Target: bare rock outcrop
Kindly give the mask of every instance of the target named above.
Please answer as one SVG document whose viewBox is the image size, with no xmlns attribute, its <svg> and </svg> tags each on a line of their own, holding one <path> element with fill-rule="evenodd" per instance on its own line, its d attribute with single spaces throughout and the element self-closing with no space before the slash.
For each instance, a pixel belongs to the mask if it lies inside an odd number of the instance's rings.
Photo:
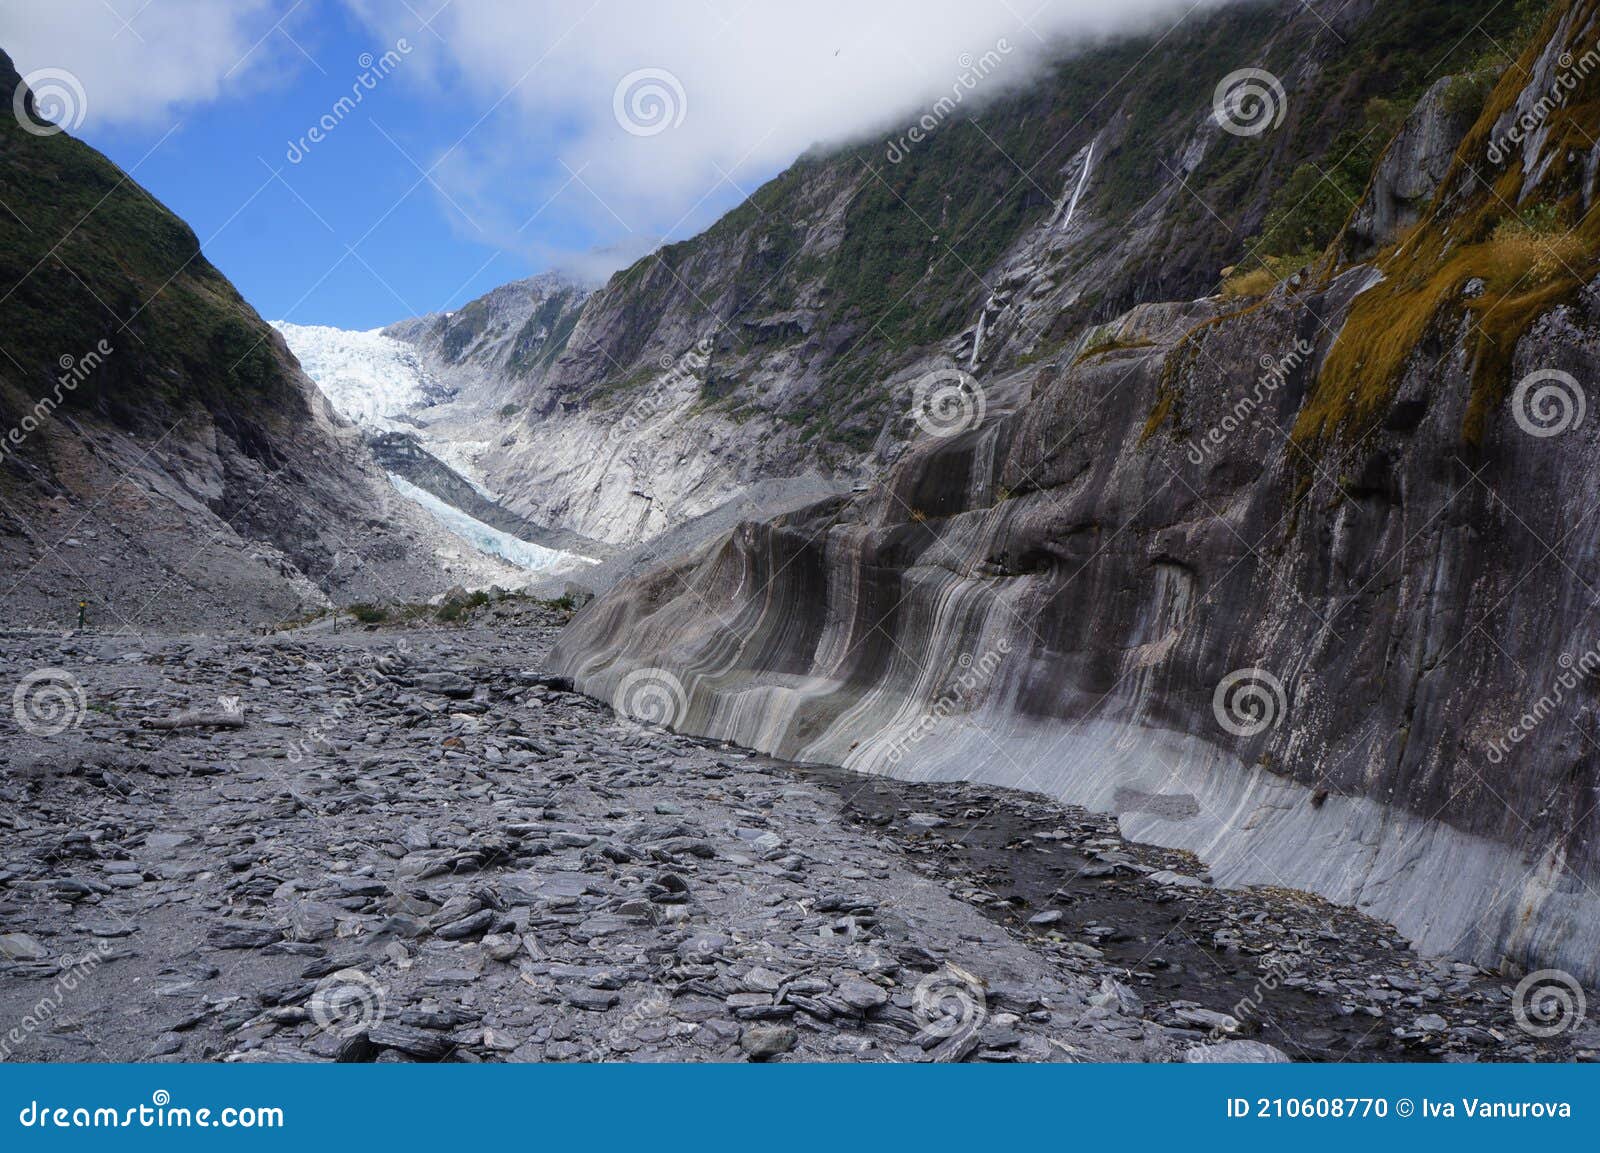
<svg viewBox="0 0 1600 1153">
<path fill-rule="evenodd" d="M 562 638 L 553 660 L 582 690 L 631 710 L 643 685 L 674 726 L 791 757 L 919 780 L 980 780 L 1033 789 L 1118 815 L 1127 835 L 1197 852 L 1220 882 L 1306 888 L 1389 919 L 1423 948 L 1491 965 L 1558 966 L 1591 983 L 1600 978 L 1600 847 L 1594 835 L 1600 779 L 1595 684 L 1600 675 L 1596 547 L 1581 524 L 1600 503 L 1600 428 L 1584 418 L 1584 383 L 1600 378 L 1600 295 L 1593 228 L 1529 234 L 1528 208 L 1559 203 L 1585 221 L 1596 196 L 1596 125 L 1581 123 L 1596 74 L 1542 128 L 1496 160 L 1488 147 L 1502 113 L 1600 32 L 1600 5 L 1584 0 L 1562 9 L 1489 98 L 1410 238 L 1364 264 L 1322 271 L 1248 306 L 1222 300 L 1138 310 L 1107 339 L 985 383 L 991 391 L 1024 391 L 1020 407 L 996 406 L 960 435 L 923 438 L 875 491 L 740 528 L 696 556 L 626 583 L 588 608 Z M 1523 244 L 1559 257 L 1519 264 Z"/>
</svg>

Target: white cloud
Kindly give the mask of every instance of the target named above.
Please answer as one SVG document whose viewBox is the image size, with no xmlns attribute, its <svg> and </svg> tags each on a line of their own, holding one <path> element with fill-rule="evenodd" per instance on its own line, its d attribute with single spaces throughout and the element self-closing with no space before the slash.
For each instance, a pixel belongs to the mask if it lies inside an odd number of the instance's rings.
<svg viewBox="0 0 1600 1153">
<path fill-rule="evenodd" d="M 214 0 L 0 0 L 0 40 L 22 71 L 62 67 L 80 78 L 88 98 L 87 134 L 99 125 L 169 121 L 186 106 L 285 81 L 304 65 L 294 44 L 312 38 L 341 3 L 384 45 L 409 40 L 405 86 L 457 112 L 470 130 L 459 142 L 426 137 L 429 128 L 399 120 L 384 123 L 439 181 L 439 206 L 466 238 L 593 274 L 611 271 L 668 239 L 690 235 L 810 146 L 873 137 L 888 142 L 979 70 L 987 75 L 959 93 L 966 107 L 1031 81 L 1065 46 L 1140 27 L 1170 28 L 1192 9 L 1221 0 L 840 0 Z M 618 94 L 619 82 L 640 72 L 644 85 Z"/>
<path fill-rule="evenodd" d="M 80 81 L 87 106 L 82 128 L 91 133 L 97 124 L 157 123 L 172 118 L 183 105 L 215 100 L 226 88 L 253 78 L 283 45 L 255 42 L 271 29 L 277 17 L 270 0 L 27 0 L 0 0 L 0 43 L 23 76 L 40 69 L 64 69 Z"/>
<path fill-rule="evenodd" d="M 430 22 L 436 35 L 418 29 L 418 0 L 347 0 L 385 41 L 408 35 L 443 98 L 488 114 L 462 143 L 440 145 L 439 179 L 470 221 L 451 210 L 467 233 L 558 260 L 563 254 L 542 249 L 526 220 L 537 211 L 628 257 L 707 224 L 727 201 L 814 145 L 897 135 L 988 56 L 987 76 L 962 94 L 967 105 L 1027 82 L 1066 45 L 1137 27 L 1174 25 L 1188 10 L 1220 0 L 1055 0 L 1033 10 L 1037 0 L 819 0 L 778 4 L 747 0 L 452 0 Z M 646 69 L 655 91 L 642 94 L 633 133 L 616 116 L 618 83 Z M 622 256 L 597 259 L 615 268 Z"/>
</svg>

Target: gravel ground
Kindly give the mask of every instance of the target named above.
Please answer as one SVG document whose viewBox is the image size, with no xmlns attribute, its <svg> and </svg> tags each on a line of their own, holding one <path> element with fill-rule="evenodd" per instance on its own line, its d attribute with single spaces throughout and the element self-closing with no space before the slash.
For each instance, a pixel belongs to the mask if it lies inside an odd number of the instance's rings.
<svg viewBox="0 0 1600 1153">
<path fill-rule="evenodd" d="M 559 613 L 526 607 L 488 627 L 309 631 L 264 637 L 6 634 L 0 672 L 14 707 L 0 716 L 0 1055 L 13 1060 L 928 1060 L 1465 1059 L 1587 1056 L 1600 1039 L 1581 1031 L 1538 1040 L 1514 1023 L 1511 981 L 1412 954 L 1387 926 L 1297 893 L 1213 890 L 1192 858 L 1123 842 L 1108 819 L 1020 794 L 961 785 L 912 786 L 793 766 L 632 724 L 547 677 L 540 664 L 562 621 Z"/>
</svg>

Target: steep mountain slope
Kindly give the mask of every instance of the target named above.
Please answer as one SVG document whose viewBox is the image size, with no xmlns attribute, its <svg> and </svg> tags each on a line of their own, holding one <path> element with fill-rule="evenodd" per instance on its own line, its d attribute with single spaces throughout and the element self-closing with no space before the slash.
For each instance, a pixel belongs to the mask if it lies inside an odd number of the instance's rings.
<svg viewBox="0 0 1600 1153">
<path fill-rule="evenodd" d="M 1035 789 L 1118 813 L 1129 835 L 1198 852 L 1220 881 L 1311 889 L 1390 919 L 1427 949 L 1511 967 L 1556 965 L 1591 983 L 1600 978 L 1600 700 L 1600 565 L 1590 519 L 1600 507 L 1600 427 L 1585 413 L 1588 385 L 1600 377 L 1600 0 L 1559 3 L 1497 80 L 1471 68 L 1443 87 L 1435 77 L 1385 153 L 1365 196 L 1314 264 L 1263 296 L 1143 304 L 983 383 L 988 409 L 917 440 L 872 493 L 740 528 L 696 556 L 620 586 L 573 623 L 555 657 L 583 689 L 655 721 L 793 757 L 917 779 L 978 779 Z"/>
<path fill-rule="evenodd" d="M 882 141 L 803 158 L 698 238 L 668 246 L 617 275 L 587 303 L 557 361 L 506 398 L 521 405 L 507 442 L 484 457 L 492 485 L 531 518 L 618 542 L 650 535 L 715 506 L 753 482 L 815 471 L 845 487 L 892 462 L 910 433 L 913 384 L 928 370 L 958 368 L 982 377 L 1056 354 L 1088 325 L 1112 319 L 1141 301 L 1189 298 L 1215 290 L 1227 267 L 1271 281 L 1307 263 L 1338 231 L 1405 110 L 1446 74 L 1467 72 L 1526 23 L 1531 5 L 1484 0 L 1318 3 L 1253 1 L 1188 15 L 1171 34 L 1122 38 L 1071 57 L 1021 91 L 968 107 L 913 145 L 896 129 Z M 1282 92 L 1256 84 L 1267 103 L 1262 133 L 1239 135 L 1214 115 L 1219 81 L 1246 67 L 1270 69 Z"/>
<path fill-rule="evenodd" d="M 0 426 L 7 430 L 0 474 L 0 538 L 9 624 L 26 625 L 74 619 L 79 598 L 91 601 L 90 622 L 106 627 L 272 618 L 327 601 L 420 594 L 441 584 L 423 523 L 374 468 L 353 429 L 336 422 L 281 340 L 203 256 L 193 232 L 111 162 L 65 133 L 41 134 L 10 113 L 21 81 L 9 59 L 0 54 L 0 227 Z"/>
<path fill-rule="evenodd" d="M 418 371 L 412 402 L 397 407 L 390 403 L 392 420 L 380 426 L 391 431 L 400 424 L 411 426 L 424 447 L 487 492 L 486 458 L 510 442 L 526 391 L 538 385 L 567 344 L 579 314 L 592 289 L 560 274 L 549 273 L 500 286 L 453 312 L 431 314 L 398 322 L 371 336 L 386 348 L 404 348 Z M 375 396 L 386 392 L 380 380 L 372 380 L 367 389 Z M 310 335 L 302 331 L 292 334 L 292 345 Z M 345 334 L 344 341 L 365 339 L 367 334 Z"/>
<path fill-rule="evenodd" d="M 415 345 L 430 370 L 456 383 L 538 381 L 567 346 L 581 308 L 593 289 L 557 273 L 548 273 L 500 286 L 453 312 L 433 314 L 398 322 L 383 330 L 385 336 Z"/>
</svg>

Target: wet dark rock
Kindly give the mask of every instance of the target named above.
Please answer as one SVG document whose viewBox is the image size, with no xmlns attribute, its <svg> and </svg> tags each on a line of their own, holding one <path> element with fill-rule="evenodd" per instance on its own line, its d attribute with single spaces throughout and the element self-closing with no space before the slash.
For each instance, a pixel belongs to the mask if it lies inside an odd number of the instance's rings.
<svg viewBox="0 0 1600 1153">
<path fill-rule="evenodd" d="M 443 940 L 459 940 L 485 933 L 496 920 L 496 914 L 491 909 L 483 909 L 477 912 L 435 928 L 434 935 Z"/>
<path fill-rule="evenodd" d="M 567 987 L 561 992 L 568 1003 L 579 1009 L 592 1012 L 602 1012 L 616 1006 L 620 999 L 616 993 L 585 987 Z"/>
<path fill-rule="evenodd" d="M 1593 157 L 1557 130 L 1514 140 L 1516 124 L 1540 119 L 1561 61 L 1593 43 L 1600 17 L 1580 6 L 1543 26 L 1522 70 L 1502 83 L 1468 157 L 1456 152 L 1483 101 L 1476 77 L 1437 76 L 1382 159 L 1344 242 L 1357 265 L 1334 259 L 1291 275 L 1249 305 L 1212 292 L 1216 267 L 1195 254 L 1209 281 L 1163 301 L 1110 287 L 1128 275 L 1150 284 L 1144 259 L 1094 265 L 1093 244 L 1146 243 L 1098 219 L 1064 242 L 1049 223 L 1009 241 L 1001 280 L 964 329 L 897 376 L 975 367 L 986 411 L 956 435 L 898 438 L 869 486 L 772 517 L 743 519 L 701 548 L 622 581 L 572 621 L 551 662 L 600 702 L 642 669 L 672 676 L 686 695 L 679 724 L 706 740 L 759 742 L 762 753 L 920 782 L 981 776 L 992 786 L 1046 788 L 1058 801 L 1114 808 L 1127 834 L 1208 856 L 1153 880 L 1152 903 L 1177 905 L 1208 869 L 1220 885 L 1272 882 L 1360 903 L 1431 953 L 1451 952 L 1463 963 L 1564 969 L 1591 986 L 1600 980 L 1600 840 L 1578 826 L 1600 782 L 1600 761 L 1574 751 L 1592 720 L 1568 668 L 1593 646 L 1592 545 L 1565 518 L 1600 501 L 1594 422 L 1582 423 L 1584 382 L 1600 378 L 1600 283 L 1587 263 L 1557 275 L 1546 292 L 1487 334 L 1478 320 L 1508 304 L 1489 266 L 1437 283 L 1437 254 L 1505 214 L 1482 170 L 1516 173 L 1519 205 L 1591 204 Z M 639 351 L 635 292 L 619 283 L 593 306 L 621 349 Z M 873 823 L 908 825 L 931 841 L 953 814 L 915 794 Z M 1544 413 L 1527 407 L 1536 372 L 1566 379 Z M 1211 119 L 1206 92 L 1173 105 L 1191 126 Z M 1162 226 L 1153 201 L 1146 236 L 1187 236 L 1214 224 Z M 1128 866 L 1087 854 L 1086 878 L 1115 880 Z M 1060 172 L 1092 173 L 1093 144 L 1085 139 Z M 1229 714 L 1238 687 L 1261 692 L 1255 716 Z M 1541 698 L 1561 699 L 1551 723 L 1520 724 Z M 1398 4 L 1346 6 L 1352 21 L 1383 20 Z M 1188 144 L 1197 165 L 1217 138 L 1195 135 Z M 754 716 L 751 702 L 781 695 L 782 706 Z M 1528 874 L 1529 863 L 1560 858 L 1562 869 Z M 750 401 L 774 405 L 759 374 Z M 1571 114 L 1592 137 L 1593 108 Z M 1415 221 L 1415 241 L 1384 247 Z M 596 384 L 613 370 L 591 357 Z"/>
<path fill-rule="evenodd" d="M 451 1042 L 434 1031 L 414 1028 L 397 1023 L 386 1022 L 375 1026 L 366 1033 L 368 1040 L 380 1049 L 393 1049 L 423 1061 L 437 1061 L 448 1055 L 452 1048 Z"/>
<path fill-rule="evenodd" d="M 214 927 L 208 935 L 208 942 L 215 948 L 229 950 L 259 949 L 282 940 L 283 931 L 277 927 L 241 922 L 229 922 Z"/>
</svg>

